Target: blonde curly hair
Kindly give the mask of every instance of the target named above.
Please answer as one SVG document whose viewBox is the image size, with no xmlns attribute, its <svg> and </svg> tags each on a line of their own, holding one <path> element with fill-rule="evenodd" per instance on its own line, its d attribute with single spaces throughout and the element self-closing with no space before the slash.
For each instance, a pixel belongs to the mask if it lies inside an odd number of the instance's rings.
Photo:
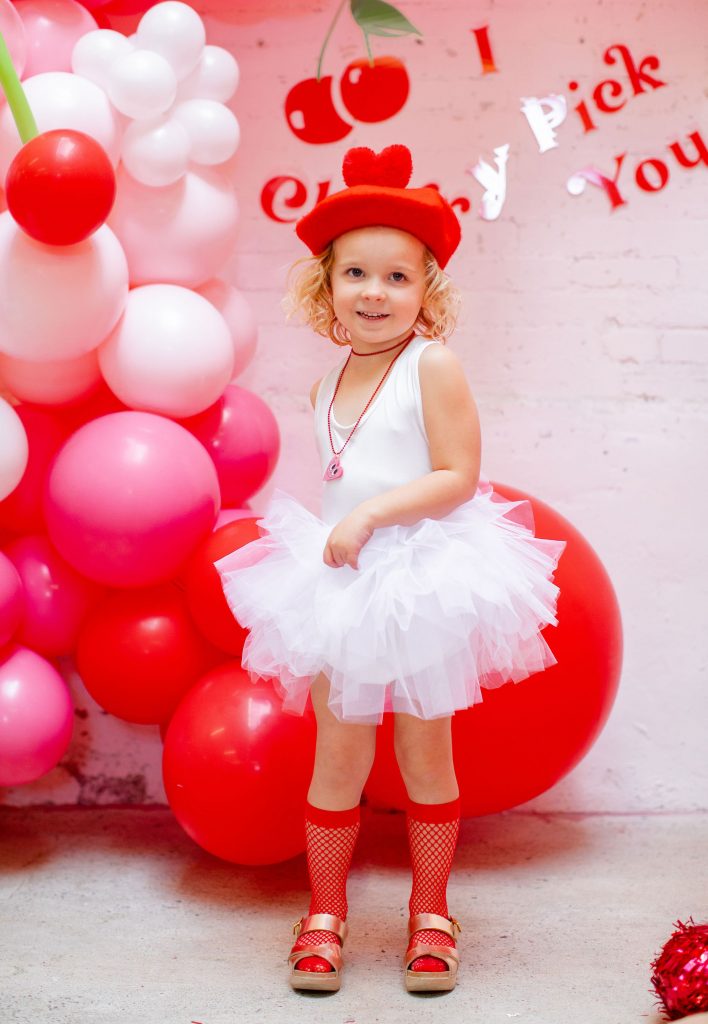
<svg viewBox="0 0 708 1024">
<path fill-rule="evenodd" d="M 308 255 L 298 258 L 289 269 L 287 277 L 287 291 L 282 303 L 289 321 L 295 314 L 316 333 L 329 338 L 337 345 L 342 346 L 351 343 L 347 333 L 336 317 L 333 306 L 330 274 L 335 259 L 334 240 L 317 256 Z M 425 289 L 420 312 L 413 326 L 418 334 L 445 344 L 455 327 L 461 299 L 459 290 L 442 270 L 433 254 L 426 246 L 423 254 L 425 274 Z"/>
</svg>

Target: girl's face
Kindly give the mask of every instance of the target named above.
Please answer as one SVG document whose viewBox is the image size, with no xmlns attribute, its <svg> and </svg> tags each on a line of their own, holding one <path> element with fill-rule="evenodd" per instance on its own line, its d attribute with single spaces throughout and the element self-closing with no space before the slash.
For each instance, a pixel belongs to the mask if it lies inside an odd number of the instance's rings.
<svg viewBox="0 0 708 1024">
<path fill-rule="evenodd" d="M 352 230 L 338 237 L 334 244 L 334 260 L 330 274 L 334 311 L 341 325 L 347 329 L 356 350 L 385 348 L 404 338 L 409 333 L 419 314 L 425 290 L 424 244 L 404 230 L 377 226 Z"/>
</svg>

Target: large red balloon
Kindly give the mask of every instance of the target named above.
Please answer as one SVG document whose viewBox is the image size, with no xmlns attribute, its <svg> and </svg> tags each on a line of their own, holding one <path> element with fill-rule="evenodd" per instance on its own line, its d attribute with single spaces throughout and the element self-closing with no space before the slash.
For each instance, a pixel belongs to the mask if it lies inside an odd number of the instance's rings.
<svg viewBox="0 0 708 1024">
<path fill-rule="evenodd" d="M 168 801 L 179 823 L 192 839 L 211 854 L 238 864 L 270 864 L 284 861 L 304 851 L 304 807 L 314 764 L 315 722 L 310 704 L 304 717 L 282 713 L 280 700 L 269 682 L 252 683 L 238 662 L 230 661 L 210 671 L 190 689 L 173 714 L 166 733 L 163 755 L 163 778 Z"/>
<path fill-rule="evenodd" d="M 223 507 L 238 507 L 263 487 L 274 471 L 280 451 L 280 437 L 277 422 L 268 405 L 257 395 L 245 388 L 232 384 L 227 386 L 221 398 L 201 414 L 178 421 L 196 436 L 208 450 L 214 462 L 218 474 Z"/>
<path fill-rule="evenodd" d="M 116 186 L 114 170 L 106 151 L 95 139 L 83 132 L 70 129 L 54 129 L 40 133 L 23 145 L 10 164 L 5 185 L 8 208 L 13 218 L 27 234 L 41 243 L 60 246 L 76 244 L 87 238 L 105 222 L 115 200 Z"/>
<path fill-rule="evenodd" d="M 29 447 L 28 462 L 23 476 L 18 485 L 0 504 L 0 527 L 14 533 L 43 532 L 46 527 L 43 507 L 43 492 L 49 467 L 56 454 L 71 433 L 71 427 L 63 422 L 61 416 L 29 404 L 18 404 L 15 409 L 26 431 Z"/>
<path fill-rule="evenodd" d="M 171 583 L 152 587 L 117 591 L 108 595 L 89 613 L 80 631 L 76 651 L 77 668 L 88 691 L 101 707 L 120 718 L 134 723 L 157 724 L 168 717 L 189 688 L 213 662 L 213 655 L 192 623 L 185 600 L 178 587 Z"/>
<path fill-rule="evenodd" d="M 593 548 L 572 524 L 540 500 L 514 488 L 493 483 L 494 490 L 509 500 L 531 500 L 537 536 L 568 541 L 553 578 L 560 589 L 557 611 L 558 626 L 545 628 L 544 635 L 557 660 L 557 664 L 515 685 L 512 681 L 497 689 L 483 691 L 484 701 L 453 716 L 452 727 L 454 757 L 464 817 L 484 815 L 515 807 L 545 792 L 576 766 L 593 745 L 609 716 L 618 688 L 622 658 L 622 633 L 619 606 L 609 577 Z M 393 716 L 386 713 L 380 731 L 375 762 L 364 792 L 373 808 L 405 808 L 405 791 L 393 750 Z"/>
<path fill-rule="evenodd" d="M 238 519 L 219 528 L 200 544 L 186 565 L 182 575 L 185 583 L 188 603 L 193 619 L 202 633 L 213 645 L 230 654 L 241 655 L 247 631 L 238 624 L 227 604 L 218 572 L 214 566 L 214 562 L 247 543 L 259 538 L 262 534 L 256 524 L 257 516 Z"/>
</svg>

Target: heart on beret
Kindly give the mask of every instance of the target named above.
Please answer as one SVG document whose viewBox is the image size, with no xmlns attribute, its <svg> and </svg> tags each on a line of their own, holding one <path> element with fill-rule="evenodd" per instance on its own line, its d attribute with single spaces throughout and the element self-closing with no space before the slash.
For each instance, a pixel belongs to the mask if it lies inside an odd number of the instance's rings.
<svg viewBox="0 0 708 1024">
<path fill-rule="evenodd" d="M 342 168 L 343 176 L 347 186 L 365 185 L 406 188 L 412 173 L 412 160 L 410 151 L 405 145 L 395 144 L 387 147 L 377 154 L 368 147 L 355 147 L 348 150 L 344 157 Z"/>
</svg>

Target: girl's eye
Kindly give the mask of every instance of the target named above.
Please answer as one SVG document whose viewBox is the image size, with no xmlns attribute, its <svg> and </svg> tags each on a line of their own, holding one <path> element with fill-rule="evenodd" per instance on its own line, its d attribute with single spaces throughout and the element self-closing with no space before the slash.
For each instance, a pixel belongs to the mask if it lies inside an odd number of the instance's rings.
<svg viewBox="0 0 708 1024">
<path fill-rule="evenodd" d="M 356 267 L 352 267 L 347 270 L 347 274 L 349 274 L 355 277 L 359 277 L 363 273 L 360 268 Z"/>
<path fill-rule="evenodd" d="M 393 272 L 391 276 L 393 277 L 395 281 L 401 281 L 406 279 L 404 274 L 401 272 Z"/>
</svg>

